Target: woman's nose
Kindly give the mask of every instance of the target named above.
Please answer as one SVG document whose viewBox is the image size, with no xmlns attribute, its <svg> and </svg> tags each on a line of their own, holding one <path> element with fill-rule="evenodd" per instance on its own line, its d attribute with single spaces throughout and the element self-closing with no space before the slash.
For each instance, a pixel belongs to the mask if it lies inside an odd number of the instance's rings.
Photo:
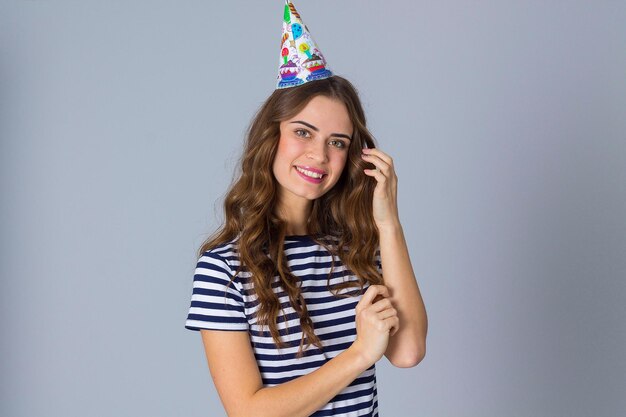
<svg viewBox="0 0 626 417">
<path fill-rule="evenodd" d="M 314 159 L 319 161 L 326 162 L 328 157 L 327 153 L 327 149 L 325 145 L 325 141 L 318 141 L 310 146 L 307 153 L 307 158 Z"/>
</svg>

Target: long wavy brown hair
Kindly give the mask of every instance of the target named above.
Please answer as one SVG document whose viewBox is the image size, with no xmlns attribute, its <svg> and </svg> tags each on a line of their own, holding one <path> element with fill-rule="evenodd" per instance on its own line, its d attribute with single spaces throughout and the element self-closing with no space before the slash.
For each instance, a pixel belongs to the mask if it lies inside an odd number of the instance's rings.
<svg viewBox="0 0 626 417">
<path fill-rule="evenodd" d="M 286 223 L 275 212 L 277 201 L 277 181 L 273 174 L 272 167 L 280 135 L 280 123 L 297 115 L 313 97 L 320 95 L 339 100 L 345 104 L 354 128 L 345 167 L 335 186 L 313 202 L 311 214 L 307 226 L 307 234 L 341 260 L 349 272 L 357 277 L 358 281 L 344 282 L 330 287 L 330 280 L 334 266 L 332 262 L 327 285 L 335 297 L 349 297 L 362 293 L 364 283 L 382 284 L 382 277 L 375 266 L 374 259 L 379 245 L 378 232 L 373 218 L 372 201 L 376 180 L 363 173 L 363 168 L 375 168 L 372 164 L 361 160 L 362 147 L 375 148 L 374 136 L 366 129 L 366 118 L 356 89 L 346 78 L 336 75 L 325 79 L 311 81 L 296 87 L 275 90 L 257 111 L 246 132 L 245 148 L 240 159 L 240 168 L 224 199 L 224 224 L 200 246 L 198 253 L 199 258 L 205 251 L 238 238 L 240 267 L 233 277 L 246 268 L 251 274 L 253 293 L 257 295 L 259 306 L 256 318 L 259 325 L 268 326 L 273 339 L 279 349 L 285 346 L 277 327 L 278 309 L 282 310 L 283 320 L 287 320 L 279 299 L 272 289 L 271 282 L 278 276 L 293 308 L 298 314 L 303 335 L 296 357 L 301 358 L 306 335 L 307 347 L 313 344 L 323 351 L 322 344 L 316 333 L 298 284 L 299 280 L 289 269 L 283 246 L 286 234 Z M 359 287 L 359 292 L 337 293 L 351 287 Z"/>
</svg>

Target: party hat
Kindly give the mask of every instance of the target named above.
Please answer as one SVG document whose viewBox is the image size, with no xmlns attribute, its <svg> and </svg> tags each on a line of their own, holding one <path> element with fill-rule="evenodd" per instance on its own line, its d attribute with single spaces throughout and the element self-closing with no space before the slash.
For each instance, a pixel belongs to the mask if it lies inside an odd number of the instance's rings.
<svg viewBox="0 0 626 417">
<path fill-rule="evenodd" d="M 279 62 L 279 70 L 276 89 L 298 86 L 309 81 L 326 78 L 333 75 L 327 64 L 325 59 L 312 37 L 307 27 L 303 22 L 299 14 L 290 0 L 285 1 L 281 46 L 281 52 Z"/>
</svg>

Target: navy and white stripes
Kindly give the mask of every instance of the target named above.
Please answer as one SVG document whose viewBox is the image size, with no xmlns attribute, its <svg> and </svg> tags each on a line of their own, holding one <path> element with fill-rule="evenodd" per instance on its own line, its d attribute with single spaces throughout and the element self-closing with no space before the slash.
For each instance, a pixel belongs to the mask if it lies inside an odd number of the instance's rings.
<svg viewBox="0 0 626 417">
<path fill-rule="evenodd" d="M 190 330 L 210 329 L 248 332 L 265 388 L 277 385 L 314 371 L 349 347 L 356 338 L 355 308 L 361 297 L 358 287 L 342 290 L 339 294 L 351 292 L 359 295 L 347 298 L 337 298 L 326 288 L 332 258 L 325 248 L 306 235 L 286 236 L 284 251 L 291 273 L 301 280 L 301 289 L 316 334 L 322 342 L 323 351 L 311 344 L 300 359 L 295 358 L 302 335 L 298 315 L 290 305 L 288 296 L 279 284 L 279 276 L 273 277 L 272 288 L 278 296 L 286 316 L 286 323 L 280 310 L 277 319 L 278 329 L 287 346 L 279 350 L 275 344 L 267 327 L 263 328 L 256 323 L 255 314 L 259 307 L 249 274 L 245 267 L 227 287 L 239 265 L 236 239 L 203 253 L 196 266 L 190 307 L 185 325 Z M 378 409 L 375 365 L 372 365 L 321 409 L 311 416 L 378 416 Z M 346 281 L 358 281 L 355 275 L 350 274 L 339 258 L 335 257 L 335 263 L 329 285 Z M 377 250 L 375 262 L 380 272 L 380 254 Z M 370 286 L 366 282 L 363 292 Z"/>
</svg>

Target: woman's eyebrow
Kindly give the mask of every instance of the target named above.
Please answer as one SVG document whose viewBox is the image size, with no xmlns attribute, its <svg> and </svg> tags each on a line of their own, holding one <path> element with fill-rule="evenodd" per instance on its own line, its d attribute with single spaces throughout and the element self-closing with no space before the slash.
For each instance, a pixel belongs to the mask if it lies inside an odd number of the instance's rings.
<svg viewBox="0 0 626 417">
<path fill-rule="evenodd" d="M 298 121 L 293 121 L 289 123 L 300 123 L 308 127 L 317 132 L 319 132 L 319 129 L 316 127 L 308 123 L 303 121 L 297 120 Z M 353 139 L 348 135 L 340 133 L 332 133 L 331 136 L 342 137 L 347 139 L 351 141 Z"/>
</svg>

